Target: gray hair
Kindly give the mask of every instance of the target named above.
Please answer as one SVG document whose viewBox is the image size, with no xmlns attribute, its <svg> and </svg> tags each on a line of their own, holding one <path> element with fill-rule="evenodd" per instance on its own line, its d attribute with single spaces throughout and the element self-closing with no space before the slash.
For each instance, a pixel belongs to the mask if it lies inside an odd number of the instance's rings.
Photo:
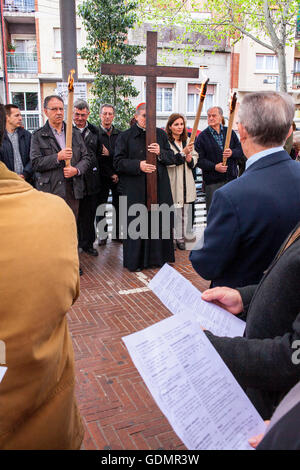
<svg viewBox="0 0 300 470">
<path fill-rule="evenodd" d="M 108 107 L 113 109 L 113 113 L 115 116 L 115 106 L 111 104 L 106 103 L 101 105 L 99 113 L 101 114 L 103 110 L 104 107 Z"/>
<path fill-rule="evenodd" d="M 79 99 L 74 102 L 74 108 L 76 108 L 80 110 L 88 109 L 87 110 L 89 113 L 90 111 L 90 109 L 88 104 L 85 100 Z"/>
<path fill-rule="evenodd" d="M 145 110 L 146 110 L 146 103 L 141 103 L 143 104 L 138 105 L 136 109 L 135 115 L 139 115 L 140 113 L 140 111 Z"/>
<path fill-rule="evenodd" d="M 285 141 L 289 130 L 292 124 L 294 118 L 295 108 L 294 102 L 290 95 L 286 93 L 271 91 L 265 91 L 263 92 L 249 93 L 244 98 L 239 109 L 239 121 L 246 130 L 252 139 L 254 143 L 265 147 L 282 145 Z"/>
<path fill-rule="evenodd" d="M 57 99 L 62 102 L 63 106 L 64 104 L 64 102 L 61 96 L 57 95 L 50 95 L 46 97 L 45 96 L 44 103 L 44 109 L 46 109 L 48 107 L 49 101 L 53 99 Z"/>
<path fill-rule="evenodd" d="M 217 106 L 214 106 L 210 107 L 207 111 L 207 115 L 209 112 L 209 111 L 213 109 L 217 109 L 220 115 L 223 116 L 223 109 L 221 107 Z"/>
</svg>

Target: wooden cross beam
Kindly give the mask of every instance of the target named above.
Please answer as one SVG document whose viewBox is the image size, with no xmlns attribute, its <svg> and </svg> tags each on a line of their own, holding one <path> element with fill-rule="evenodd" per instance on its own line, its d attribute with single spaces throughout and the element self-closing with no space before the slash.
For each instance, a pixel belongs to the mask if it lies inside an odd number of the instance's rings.
<svg viewBox="0 0 300 470">
<path fill-rule="evenodd" d="M 152 143 L 156 142 L 156 77 L 163 77 L 190 78 L 199 78 L 199 68 L 179 67 L 157 66 L 157 32 L 153 32 L 147 31 L 146 65 L 109 64 L 101 64 L 101 74 L 112 75 L 146 76 L 146 149 Z M 157 204 L 157 172 L 147 174 L 147 206 L 150 211 L 152 204 Z M 156 155 L 147 151 L 147 162 L 156 166 Z"/>
</svg>

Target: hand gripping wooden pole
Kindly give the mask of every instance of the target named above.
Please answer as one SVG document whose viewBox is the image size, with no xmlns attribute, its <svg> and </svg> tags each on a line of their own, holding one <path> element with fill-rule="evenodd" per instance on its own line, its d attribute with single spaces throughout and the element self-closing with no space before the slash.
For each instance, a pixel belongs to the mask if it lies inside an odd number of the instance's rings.
<svg viewBox="0 0 300 470">
<path fill-rule="evenodd" d="M 226 137 L 224 148 L 224 150 L 228 149 L 230 146 L 230 142 L 232 133 L 232 129 L 234 120 L 234 116 L 236 107 L 237 97 L 236 92 L 234 92 L 234 93 L 231 100 L 230 107 L 230 113 L 229 120 Z M 223 156 L 223 166 L 226 166 L 227 162 L 227 158 Z"/>
<path fill-rule="evenodd" d="M 73 114 L 74 92 L 74 81 L 73 76 L 76 70 L 72 69 L 69 74 L 68 81 L 68 97 L 67 118 L 66 140 L 66 147 L 68 148 L 72 148 L 72 136 L 73 118 Z M 70 160 L 65 160 L 65 166 L 68 167 L 70 166 Z"/>
</svg>

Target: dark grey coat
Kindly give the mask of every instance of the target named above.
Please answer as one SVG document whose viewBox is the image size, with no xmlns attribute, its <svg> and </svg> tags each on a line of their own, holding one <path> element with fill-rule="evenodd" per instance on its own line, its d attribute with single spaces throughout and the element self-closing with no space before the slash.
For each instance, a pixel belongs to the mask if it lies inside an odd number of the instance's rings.
<svg viewBox="0 0 300 470">
<path fill-rule="evenodd" d="M 100 141 L 100 136 L 99 129 L 95 126 L 88 122 L 88 132 L 86 132 L 83 140 L 88 151 L 90 155 L 91 160 L 91 164 L 89 169 L 85 173 L 83 177 L 85 186 L 85 195 L 90 195 L 97 194 L 100 190 L 101 183 L 100 174 L 100 164 L 102 156 L 102 144 Z"/>
<path fill-rule="evenodd" d="M 57 160 L 57 154 L 61 149 L 47 121 L 43 127 L 33 133 L 30 155 L 33 168 L 36 173 L 36 189 L 57 195 L 65 199 L 66 193 L 65 181 L 63 170 L 66 162 Z M 82 199 L 84 192 L 83 174 L 89 169 L 92 164 L 90 155 L 88 153 L 85 145 L 79 131 L 73 128 L 72 135 L 72 149 L 73 153 L 71 165 L 77 168 L 80 172 L 80 176 L 76 176 L 72 178 L 73 182 L 73 187 L 75 199 Z"/>
<path fill-rule="evenodd" d="M 245 337 L 228 338 L 218 337 L 209 332 L 205 332 L 212 343 L 241 386 L 245 389 L 248 395 L 264 419 L 269 419 L 280 400 L 300 379 L 300 364 L 293 364 L 292 356 L 295 351 L 292 346 L 295 340 L 300 340 L 300 239 L 298 239 L 276 260 L 271 265 L 258 286 L 250 286 L 239 289 L 244 303 L 244 312 L 242 316 L 246 321 Z"/>
<path fill-rule="evenodd" d="M 19 149 L 23 165 L 23 174 L 26 180 L 31 183 L 34 181 L 32 179 L 33 175 L 32 167 L 30 159 L 30 152 L 31 140 L 32 136 L 30 132 L 23 128 L 18 128 L 17 131 L 18 137 Z M 6 129 L 4 132 L 2 144 L 0 150 L 0 160 L 5 163 L 9 170 L 15 171 L 14 164 L 14 152 L 12 144 L 9 138 Z"/>
</svg>

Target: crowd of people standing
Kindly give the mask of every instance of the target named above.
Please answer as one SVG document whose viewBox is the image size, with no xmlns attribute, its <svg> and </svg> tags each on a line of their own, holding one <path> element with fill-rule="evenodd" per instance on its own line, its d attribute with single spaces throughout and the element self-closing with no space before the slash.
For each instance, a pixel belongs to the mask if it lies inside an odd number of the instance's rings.
<svg viewBox="0 0 300 470">
<path fill-rule="evenodd" d="M 185 250 L 185 240 L 193 239 L 194 202 L 196 198 L 195 171 L 197 165 L 203 169 L 206 194 L 210 187 L 206 180 L 206 173 L 211 178 L 221 179 L 223 184 L 237 176 L 236 158 L 242 158 L 242 152 L 235 134 L 234 143 L 238 147 L 233 157 L 230 152 L 228 163 L 230 169 L 222 166 L 220 148 L 224 143 L 224 126 L 218 127 L 223 115 L 221 108 L 215 107 L 210 110 L 217 119 L 212 122 L 208 112 L 210 134 L 204 146 L 217 162 L 208 162 L 215 170 L 207 172 L 201 153 L 202 145 L 198 137 L 195 147 L 199 153 L 194 150 L 194 146 L 188 142 L 188 138 L 185 116 L 175 113 L 170 116 L 166 125 L 166 133 L 157 128 L 157 141 L 152 149 L 157 156 L 157 165 L 152 169 L 146 162 L 146 153 L 143 141 L 146 124 L 145 107 L 144 103 L 137 107 L 136 114 L 129 129 L 123 133 L 114 126 L 115 108 L 110 104 L 102 104 L 99 114 L 100 122 L 99 128 L 89 122 L 90 109 L 87 101 L 79 100 L 74 104 L 72 139 L 72 148 L 66 148 L 66 124 L 64 120 L 64 104 L 61 96 L 51 95 L 44 99 L 44 110 L 47 120 L 44 126 L 31 134 L 23 128 L 21 112 L 15 104 L 6 105 L 6 127 L 0 153 L 0 158 L 7 166 L 39 190 L 57 195 L 63 198 L 71 208 L 77 221 L 79 249 L 92 256 L 98 256 L 99 253 L 95 245 L 96 237 L 99 246 L 106 244 L 108 239 L 108 226 L 106 218 L 106 205 L 110 191 L 112 196 L 113 216 L 112 239 L 124 243 L 124 266 L 133 271 L 151 267 L 161 266 L 165 261 L 174 261 L 174 249 Z M 128 214 L 120 215 L 119 206 L 120 195 L 127 196 L 127 208 L 136 203 L 146 204 L 146 175 L 150 170 L 157 173 L 159 204 L 166 203 L 172 209 L 169 218 L 171 229 L 168 233 L 160 233 L 155 241 L 150 237 L 151 228 L 142 236 L 138 237 L 140 248 L 136 251 L 136 241 L 131 248 L 130 234 L 124 230 L 132 220 Z M 130 140 L 134 133 L 133 144 L 141 140 L 140 147 L 133 150 L 126 141 L 127 148 L 121 148 L 126 135 Z M 206 200 L 208 209 L 211 196 Z M 98 227 L 98 239 L 96 235 L 96 227 Z M 127 151 L 130 155 L 124 159 Z M 206 162 L 212 157 L 208 156 Z M 219 135 L 219 140 L 214 136 Z"/>
<path fill-rule="evenodd" d="M 0 285 L 3 294 L 0 312 L 3 320 L 2 339 L 7 346 L 10 365 L 7 375 L 1 386 L 2 400 L 0 408 L 0 448 L 80 448 L 83 430 L 74 395 L 74 371 L 72 347 L 66 319 L 67 312 L 79 295 L 79 278 L 78 247 L 91 256 L 97 256 L 95 222 L 98 205 L 105 207 L 110 189 L 113 194 L 113 211 L 122 213 L 118 197 L 126 197 L 127 211 L 115 219 L 112 238 L 123 241 L 124 266 L 132 271 L 161 266 L 166 262 L 174 262 L 174 248 L 185 249 L 185 237 L 193 229 L 187 207 L 191 207 L 196 197 L 193 171 L 197 165 L 202 169 L 208 210 L 207 226 L 202 237 L 190 254 L 192 265 L 199 274 L 212 282 L 212 288 L 203 293 L 203 300 L 216 303 L 246 321 L 245 337 L 223 338 L 206 331 L 206 335 L 262 416 L 269 419 L 282 398 L 291 390 L 292 408 L 297 414 L 289 417 L 293 423 L 298 416 L 297 383 L 300 379 L 299 361 L 293 361 L 293 346 L 300 336 L 299 262 L 300 220 L 300 167 L 283 148 L 292 131 L 294 104 L 288 95 L 272 92 L 247 94 L 239 110 L 239 138 L 233 132 L 229 149 L 224 149 L 226 132 L 221 107 L 208 109 L 208 127 L 196 138 L 195 149 L 188 141 L 185 118 L 178 113 L 170 115 L 165 130 L 156 129 L 156 140 L 146 149 L 146 107 L 144 103 L 137 107 L 134 121 L 127 131 L 121 132 L 113 126 L 115 108 L 108 103 L 100 108 L 100 128 L 89 123 L 89 106 L 82 100 L 75 103 L 72 130 L 72 148 L 67 147 L 63 100 L 57 95 L 46 96 L 43 107 L 48 121 L 31 136 L 23 127 L 20 111 L 15 105 L 7 105 L 5 130 L 2 114 L 3 141 L 0 152 L 0 207 L 2 218 L 2 238 L 5 248 L 1 253 L 1 260 L 7 268 Z M 156 174 L 158 204 L 167 210 L 147 211 L 147 175 Z M 105 246 L 108 234 L 105 209 L 98 216 L 98 223 L 104 226 L 98 244 Z M 19 241 L 17 225 L 23 222 L 22 259 L 17 256 Z M 146 150 L 156 155 L 156 166 L 147 162 Z M 246 159 L 245 172 L 238 179 L 238 164 Z M 47 302 L 51 285 L 51 302 Z"/>
</svg>

